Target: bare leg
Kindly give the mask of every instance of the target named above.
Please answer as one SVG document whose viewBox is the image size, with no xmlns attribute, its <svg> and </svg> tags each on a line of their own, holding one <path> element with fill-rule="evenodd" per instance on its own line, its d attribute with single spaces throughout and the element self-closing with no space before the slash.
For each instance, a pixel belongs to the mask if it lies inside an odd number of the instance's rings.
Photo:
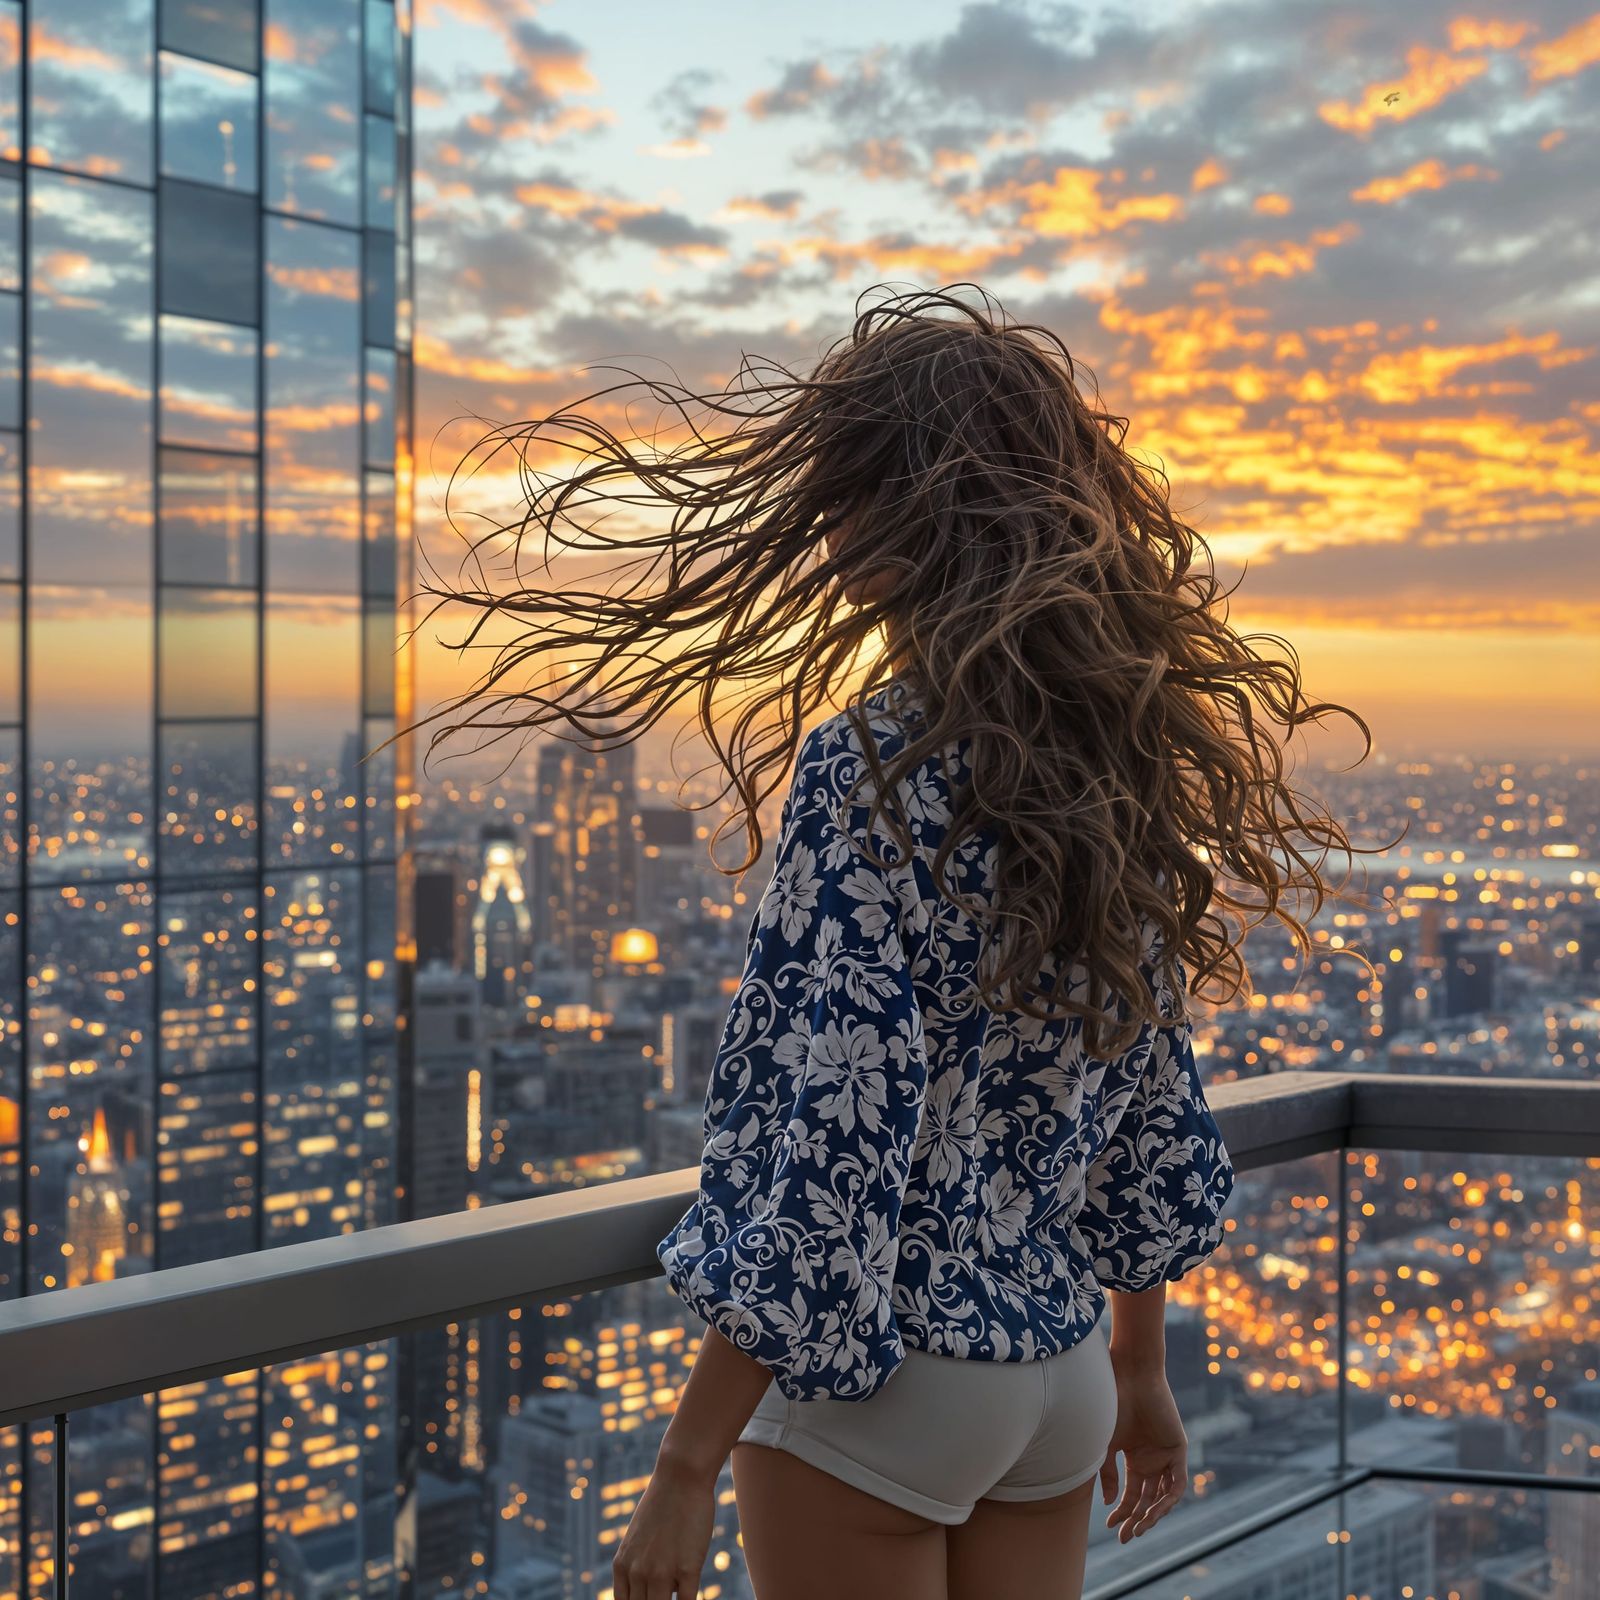
<svg viewBox="0 0 1600 1600">
<path fill-rule="evenodd" d="M 946 1600 L 946 1527 L 847 1484 L 786 1451 L 745 1440 L 735 1444 L 730 1457 L 747 1569 L 759 1600 Z"/>
<path fill-rule="evenodd" d="M 967 1522 L 947 1529 L 948 1600 L 1080 1600 L 1083 1588 L 1094 1479 L 1076 1489 L 1050 1499 L 1023 1501 L 980 1499 Z"/>
</svg>

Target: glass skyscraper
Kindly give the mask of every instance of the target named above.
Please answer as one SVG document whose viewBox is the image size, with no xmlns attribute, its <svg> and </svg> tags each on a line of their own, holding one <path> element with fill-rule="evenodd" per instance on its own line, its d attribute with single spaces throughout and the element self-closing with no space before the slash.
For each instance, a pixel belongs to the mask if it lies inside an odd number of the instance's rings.
<svg viewBox="0 0 1600 1600">
<path fill-rule="evenodd" d="M 0 1050 L 0 1298 L 43 1292 L 391 1222 L 403 1202 L 397 884 L 406 868 L 395 795 L 408 778 L 385 743 L 410 713 L 395 598 L 409 586 L 409 0 L 0 0 Z M 110 1405 L 73 1422 L 75 1593 L 117 1594 L 387 1594 L 392 1583 L 396 1413 L 392 1349 L 380 1345 Z M 0 1429 L 0 1596 L 40 1591 L 55 1440 Z"/>
</svg>

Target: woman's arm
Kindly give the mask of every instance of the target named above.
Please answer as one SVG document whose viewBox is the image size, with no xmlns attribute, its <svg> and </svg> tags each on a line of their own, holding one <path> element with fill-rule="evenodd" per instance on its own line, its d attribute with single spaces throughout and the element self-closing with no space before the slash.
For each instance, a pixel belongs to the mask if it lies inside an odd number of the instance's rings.
<svg viewBox="0 0 1600 1600">
<path fill-rule="evenodd" d="M 736 1347 L 715 1326 L 708 1326 L 676 1410 L 659 1448 L 657 1472 L 668 1471 L 688 1480 L 715 1481 L 733 1446 L 773 1376 L 768 1368 Z"/>
<path fill-rule="evenodd" d="M 1138 1292 L 1106 1291 L 1113 1321 L 1109 1345 L 1114 1366 L 1120 1369 L 1165 1372 L 1165 1330 L 1166 1282 L 1162 1281 Z"/>
<path fill-rule="evenodd" d="M 617 1600 L 653 1600 L 676 1593 L 683 1600 L 696 1597 L 714 1526 L 716 1484 L 723 1465 L 773 1375 L 767 1368 L 735 1347 L 714 1327 L 708 1327 L 676 1410 L 659 1449 L 655 1471 L 634 1512 L 613 1561 L 613 1592 Z"/>
</svg>

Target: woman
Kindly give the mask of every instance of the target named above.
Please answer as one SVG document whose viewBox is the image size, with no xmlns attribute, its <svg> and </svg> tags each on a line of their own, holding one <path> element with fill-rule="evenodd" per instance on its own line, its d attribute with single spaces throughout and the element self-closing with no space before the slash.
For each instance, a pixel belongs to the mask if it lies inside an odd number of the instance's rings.
<svg viewBox="0 0 1600 1600">
<path fill-rule="evenodd" d="M 725 391 L 707 396 L 637 379 L 682 424 L 671 438 L 597 421 L 632 384 L 493 439 L 518 450 L 532 493 L 509 546 L 535 527 L 578 549 L 657 553 L 630 590 L 433 591 L 534 622 L 467 698 L 520 712 L 512 721 L 474 715 L 452 727 L 531 728 L 606 702 L 651 722 L 688 690 L 736 788 L 755 859 L 760 773 L 793 765 L 771 876 L 750 921 L 744 969 L 711 1072 L 699 1195 L 656 1248 L 670 1286 L 709 1326 L 612 1570 L 616 1600 L 698 1595 L 719 1473 L 730 1456 L 745 1553 L 758 1600 L 1035 1600 L 1080 1594 L 1094 1485 L 1100 1486 L 1119 1540 L 1139 1538 L 1187 1489 L 1186 1437 L 1164 1373 L 1164 1289 L 1219 1246 L 1235 1174 L 1196 1071 L 1185 1004 L 1190 968 L 1226 1000 L 1249 980 L 1238 946 L 1251 922 L 1277 916 L 1309 947 L 1285 894 L 1306 891 L 1314 915 L 1330 889 L 1302 846 L 1351 849 L 1340 827 L 1289 788 L 1269 722 L 1289 732 L 1342 707 L 1306 703 L 1295 664 L 1259 657 L 1216 611 L 1217 581 L 1194 566 L 1199 540 L 1121 443 L 1126 424 L 1083 396 L 1066 346 L 960 286 L 877 298 L 807 377 L 747 362 Z M 570 638 L 596 656 L 558 696 L 496 689 L 507 672 Z M 669 508 L 672 525 L 612 537 L 574 512 Z M 749 684 L 763 691 L 740 713 L 726 754 L 711 709 L 717 691 Z M 859 693 L 846 709 L 805 726 L 836 683 L 855 676 Z M 551 444 L 580 452 L 575 470 L 545 474 Z M 747 746 L 775 720 L 776 746 L 752 757 Z"/>
</svg>

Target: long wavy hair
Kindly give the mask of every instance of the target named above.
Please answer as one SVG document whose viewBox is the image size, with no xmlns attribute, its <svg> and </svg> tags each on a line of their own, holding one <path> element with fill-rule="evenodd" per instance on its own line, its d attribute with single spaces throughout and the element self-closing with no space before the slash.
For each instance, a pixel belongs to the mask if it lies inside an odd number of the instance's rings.
<svg viewBox="0 0 1600 1600">
<path fill-rule="evenodd" d="M 427 750 L 467 728 L 484 732 L 480 745 L 542 729 L 579 728 L 593 750 L 628 743 L 693 693 L 699 723 L 738 801 L 724 828 L 743 825 L 749 848 L 741 874 L 762 854 L 758 806 L 787 773 L 814 713 L 831 705 L 840 685 L 857 683 L 846 710 L 861 736 L 873 824 L 881 822 L 909 859 L 912 845 L 895 787 L 930 755 L 967 739 L 970 778 L 930 866 L 937 890 L 977 920 L 984 933 L 976 1002 L 1042 1020 L 1083 1017 L 1088 1047 L 1102 1055 L 1126 1047 L 1145 1023 L 1172 1024 L 1186 1016 L 1185 990 L 1223 1004 L 1250 990 L 1243 936 L 1275 916 L 1308 954 L 1306 922 L 1331 895 L 1328 856 L 1357 851 L 1333 816 L 1290 786 L 1284 744 L 1302 726 L 1338 712 L 1356 722 L 1371 753 L 1368 723 L 1346 707 L 1307 700 L 1294 650 L 1275 635 L 1240 636 L 1218 603 L 1224 598 L 1201 537 L 1173 513 L 1164 474 L 1137 461 L 1124 444 L 1128 423 L 1085 395 L 1080 378 L 1093 378 L 1054 332 L 1011 320 L 988 294 L 972 284 L 888 293 L 886 285 L 859 299 L 851 329 L 805 374 L 746 355 L 720 389 L 698 392 L 616 367 L 623 377 L 550 415 L 493 427 L 450 481 L 511 453 L 522 503 L 511 520 L 463 535 L 462 581 L 420 587 L 476 615 L 458 649 L 478 642 L 490 622 L 511 622 L 517 631 L 466 693 L 413 726 L 439 721 Z M 531 535 L 550 548 L 618 555 L 625 579 L 596 590 L 527 580 L 519 556 Z M 870 733 L 866 697 L 898 678 L 912 689 L 924 713 L 885 764 Z M 985 827 L 998 844 L 993 894 L 983 901 L 956 893 L 944 880 L 951 853 Z M 1257 653 L 1250 638 L 1286 644 L 1287 660 Z M 716 701 L 746 690 L 725 729 Z M 538 664 L 567 661 L 565 676 L 541 681 Z M 505 557 L 509 581 L 493 583 L 484 565 Z M 656 406 L 649 428 L 631 410 L 641 399 Z M 1159 993 L 1176 994 L 1176 1018 L 1161 1011 Z"/>
</svg>

